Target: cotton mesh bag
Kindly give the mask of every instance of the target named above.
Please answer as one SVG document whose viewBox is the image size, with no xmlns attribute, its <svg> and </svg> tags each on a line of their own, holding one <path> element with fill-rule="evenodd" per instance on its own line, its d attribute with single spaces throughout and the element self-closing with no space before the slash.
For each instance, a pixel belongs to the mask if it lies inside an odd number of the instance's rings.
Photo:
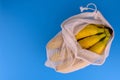
<svg viewBox="0 0 120 80">
<path fill-rule="evenodd" d="M 80 7 L 81 13 L 77 15 L 71 17 L 65 20 L 61 25 L 62 30 L 54 37 L 49 41 L 46 47 L 47 55 L 47 60 L 45 64 L 46 66 L 54 69 L 58 72 L 63 73 L 68 73 L 87 67 L 85 66 L 94 65 L 102 65 L 105 61 L 106 59 L 109 55 L 110 48 L 114 37 L 114 31 L 112 27 L 108 22 L 102 15 L 98 9 L 97 11 L 97 8 L 95 4 L 94 3 L 90 3 L 85 7 Z M 96 52 L 91 51 L 87 49 L 82 48 L 82 47 L 78 42 L 75 37 L 76 33 L 77 34 L 85 28 L 85 27 L 90 24 L 92 25 L 94 24 L 98 24 L 106 26 L 111 30 L 111 34 L 110 38 L 105 47 L 103 53 L 102 51 L 102 55 L 96 54 Z M 92 12 L 88 10 L 92 10 L 94 12 Z M 92 6 L 93 8 L 90 7 Z M 88 12 L 83 12 L 86 11 Z"/>
</svg>

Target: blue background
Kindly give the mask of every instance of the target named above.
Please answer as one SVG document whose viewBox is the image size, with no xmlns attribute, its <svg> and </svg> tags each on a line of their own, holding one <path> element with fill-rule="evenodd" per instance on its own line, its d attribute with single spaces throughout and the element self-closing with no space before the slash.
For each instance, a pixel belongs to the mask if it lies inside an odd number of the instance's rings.
<svg viewBox="0 0 120 80">
<path fill-rule="evenodd" d="M 0 0 L 0 80 L 120 80 L 120 27 L 120 8 L 119 10 L 120 5 L 118 1 L 119 0 L 113 0 L 115 1 L 109 0 Z M 110 51 L 110 55 L 107 59 L 104 65 L 100 66 L 90 66 L 81 70 L 76 71 L 72 73 L 67 74 L 63 74 L 55 72 L 54 70 L 47 67 L 44 64 L 46 60 L 46 50 L 45 48 L 48 41 L 56 34 L 61 30 L 60 25 L 62 21 L 73 15 L 80 13 L 79 8 L 81 6 L 85 6 L 90 2 L 94 2 L 105 17 L 110 23 L 113 27 L 115 31 L 115 37 Z"/>
</svg>

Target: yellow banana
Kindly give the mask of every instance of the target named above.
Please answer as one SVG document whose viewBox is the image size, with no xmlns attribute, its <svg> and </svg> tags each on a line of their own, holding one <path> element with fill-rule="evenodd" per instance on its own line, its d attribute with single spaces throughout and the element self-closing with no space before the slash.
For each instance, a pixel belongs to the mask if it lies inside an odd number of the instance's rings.
<svg viewBox="0 0 120 80">
<path fill-rule="evenodd" d="M 96 26 L 104 28 L 105 26 L 102 24 L 94 24 L 92 25 L 96 25 Z"/>
<path fill-rule="evenodd" d="M 84 29 L 83 29 L 79 32 L 78 32 L 76 36 L 75 34 L 75 36 L 77 40 L 85 37 L 93 35 L 99 33 L 103 33 L 104 32 L 104 28 L 100 28 L 96 25 L 92 24 L 87 25 Z"/>
<path fill-rule="evenodd" d="M 78 41 L 78 42 L 81 46 L 83 48 L 89 48 L 90 47 L 99 41 L 107 35 L 104 33 L 99 35 L 94 35 L 90 36 Z"/>
<path fill-rule="evenodd" d="M 105 29 L 106 36 L 110 37 L 111 35 L 108 29 Z"/>
<path fill-rule="evenodd" d="M 107 44 L 109 39 L 111 38 L 107 36 L 108 37 L 106 37 L 101 41 L 97 43 L 89 49 L 89 50 L 94 52 L 100 55 L 102 54 Z"/>
</svg>

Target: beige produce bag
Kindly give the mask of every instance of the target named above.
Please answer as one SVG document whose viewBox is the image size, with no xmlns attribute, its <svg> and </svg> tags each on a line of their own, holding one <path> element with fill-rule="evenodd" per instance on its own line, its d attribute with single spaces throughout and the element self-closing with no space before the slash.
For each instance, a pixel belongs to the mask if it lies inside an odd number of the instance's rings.
<svg viewBox="0 0 120 80">
<path fill-rule="evenodd" d="M 87 66 L 91 64 L 94 65 L 102 65 L 105 61 L 109 54 L 111 44 L 114 37 L 114 32 L 112 27 L 97 9 L 95 4 L 91 3 L 87 5 L 87 7 L 81 7 L 80 6 L 81 12 L 85 10 L 90 10 L 88 9 L 95 11 L 93 12 L 84 12 L 77 15 L 71 17 L 64 21 L 61 26 L 62 30 L 62 31 L 59 32 L 53 39 L 49 41 L 46 47 L 47 53 L 47 60 L 45 64 L 45 65 L 54 69 L 58 72 L 65 73 L 67 73 L 75 71 L 79 69 L 85 68 Z M 99 55 L 91 51 L 84 49 L 80 46 L 75 38 L 75 34 L 76 34 L 81 30 L 88 24 L 102 24 L 112 29 L 113 32 L 111 37 L 102 55 Z M 88 8 L 91 6 L 95 7 L 95 9 L 91 8 Z"/>
</svg>

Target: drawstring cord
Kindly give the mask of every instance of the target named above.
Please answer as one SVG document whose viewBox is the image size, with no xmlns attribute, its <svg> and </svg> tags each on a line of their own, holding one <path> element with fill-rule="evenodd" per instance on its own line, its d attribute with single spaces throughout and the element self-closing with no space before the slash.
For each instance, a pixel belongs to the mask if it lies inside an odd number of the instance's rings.
<svg viewBox="0 0 120 80">
<path fill-rule="evenodd" d="M 82 12 L 86 10 L 93 10 L 95 13 L 97 10 L 97 6 L 93 3 L 89 3 L 86 7 L 82 7 L 81 5 L 80 10 Z M 90 6 L 93 6 L 95 8 L 90 8 Z"/>
<path fill-rule="evenodd" d="M 93 10 L 94 18 L 96 19 L 98 14 L 97 13 L 98 9 L 97 11 L 97 7 L 94 3 L 90 3 L 85 7 L 81 6 L 80 9 L 81 12 L 84 12 L 86 10 Z M 89 7 L 92 6 L 93 6 L 93 8 Z"/>
</svg>

